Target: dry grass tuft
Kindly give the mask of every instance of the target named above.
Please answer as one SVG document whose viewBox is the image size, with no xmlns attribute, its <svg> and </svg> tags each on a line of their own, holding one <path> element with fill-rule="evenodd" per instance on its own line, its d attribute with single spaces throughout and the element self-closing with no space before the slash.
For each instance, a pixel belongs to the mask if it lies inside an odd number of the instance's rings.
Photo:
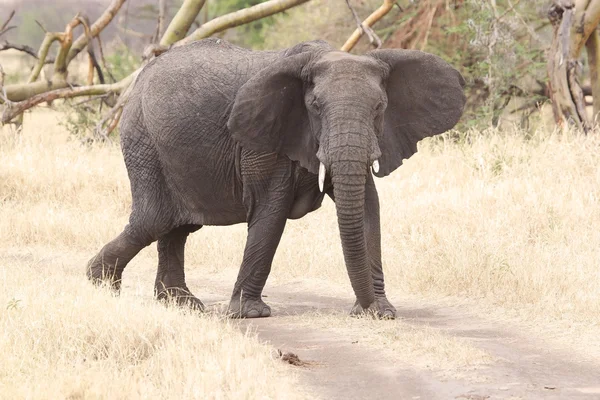
<svg viewBox="0 0 600 400">
<path fill-rule="evenodd" d="M 1 258 L 3 272 L 0 278 L 0 352 L 3 356 L 0 368 L 0 387 L 5 398 L 108 398 L 112 399 L 159 398 L 294 398 L 292 383 L 267 347 L 259 344 L 253 335 L 242 335 L 236 325 L 215 317 L 188 313 L 135 297 L 114 297 L 106 290 L 93 290 L 78 269 L 63 267 L 58 263 L 41 260 L 28 261 L 6 256 Z M 41 267 L 52 267 L 54 271 L 42 271 Z"/>
</svg>

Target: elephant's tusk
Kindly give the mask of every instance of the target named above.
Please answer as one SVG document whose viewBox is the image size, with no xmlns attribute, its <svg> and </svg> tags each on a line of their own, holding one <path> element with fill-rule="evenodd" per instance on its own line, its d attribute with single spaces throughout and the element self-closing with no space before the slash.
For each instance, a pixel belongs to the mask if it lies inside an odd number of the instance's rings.
<svg viewBox="0 0 600 400">
<path fill-rule="evenodd" d="M 373 171 L 374 173 L 378 173 L 379 171 L 379 164 L 378 160 L 375 160 L 372 165 Z"/>
<path fill-rule="evenodd" d="M 319 172 L 319 188 L 321 192 L 323 192 L 325 176 L 326 175 L 326 171 L 325 167 L 323 163 L 320 163 Z"/>
</svg>

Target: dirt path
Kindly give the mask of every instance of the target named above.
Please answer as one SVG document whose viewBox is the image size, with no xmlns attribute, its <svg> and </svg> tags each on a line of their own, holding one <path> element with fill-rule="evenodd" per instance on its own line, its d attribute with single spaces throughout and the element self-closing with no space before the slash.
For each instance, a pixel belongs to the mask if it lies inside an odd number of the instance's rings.
<svg viewBox="0 0 600 400">
<path fill-rule="evenodd" d="M 263 340 L 282 351 L 296 354 L 305 365 L 294 367 L 299 374 L 301 382 L 312 396 L 325 399 L 488 399 L 600 399 L 600 365 L 591 360 L 581 361 L 567 349 L 550 349 L 539 343 L 534 338 L 520 332 L 514 327 L 485 321 L 470 314 L 461 306 L 454 307 L 424 306 L 393 298 L 392 302 L 397 306 L 400 319 L 389 323 L 396 324 L 401 328 L 430 329 L 490 354 L 493 359 L 488 365 L 461 369 L 450 373 L 427 367 L 416 367 L 400 352 L 395 353 L 363 339 L 363 335 L 355 329 L 344 329 L 343 321 L 353 298 L 341 296 L 328 297 L 315 294 L 301 282 L 287 285 L 272 285 L 265 290 L 266 300 L 273 308 L 273 317 L 259 320 L 240 321 L 241 329 L 255 329 Z M 204 281 L 202 285 L 195 284 L 206 303 L 218 308 L 226 305 L 230 285 L 219 281 Z M 328 328 L 329 317 L 342 321 L 334 330 Z"/>
</svg>

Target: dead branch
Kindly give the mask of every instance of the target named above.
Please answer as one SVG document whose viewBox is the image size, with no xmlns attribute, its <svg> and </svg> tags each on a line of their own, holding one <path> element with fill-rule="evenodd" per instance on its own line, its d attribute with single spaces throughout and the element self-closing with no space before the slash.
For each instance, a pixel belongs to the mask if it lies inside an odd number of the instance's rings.
<svg viewBox="0 0 600 400">
<path fill-rule="evenodd" d="M 167 0 L 159 0 L 158 14 L 157 35 L 157 40 L 154 42 L 158 42 L 159 39 L 162 38 L 165 32 L 165 23 L 167 4 Z"/>
<path fill-rule="evenodd" d="M 591 94 L 593 99 L 593 110 L 592 123 L 595 124 L 599 123 L 600 113 L 600 35 L 596 29 L 590 36 L 585 44 L 588 57 L 588 61 L 590 73 L 591 88 Z M 586 88 L 581 87 L 586 96 Z"/>
<path fill-rule="evenodd" d="M 4 34 L 10 30 L 15 28 L 15 26 L 8 26 L 8 25 L 14 16 L 15 14 L 15 10 L 12 10 L 7 19 L 0 28 L 0 36 Z"/>
<path fill-rule="evenodd" d="M 93 42 L 93 38 L 91 35 L 91 31 L 89 23 L 89 19 L 86 15 L 81 15 L 78 19 L 84 28 L 84 32 L 88 37 L 87 54 L 88 52 L 88 85 L 93 85 L 94 70 L 97 73 L 100 83 L 104 84 L 105 82 L 102 70 L 96 58 L 94 50 Z"/>
<path fill-rule="evenodd" d="M 113 75 L 109 68 L 105 58 L 104 55 L 102 42 L 100 34 L 98 34 L 96 38 L 98 43 L 98 47 L 101 61 L 104 69 L 109 76 L 113 83 L 117 81 L 116 80 Z"/>
<path fill-rule="evenodd" d="M 67 76 L 67 70 L 68 64 L 67 57 L 72 45 L 73 37 L 73 29 L 82 23 L 82 19 L 79 13 L 67 24 L 64 34 L 63 32 L 60 37 L 59 41 L 60 45 L 59 51 L 56 57 L 56 60 L 54 64 L 54 75 L 53 79 L 61 79 L 66 80 Z"/>
<path fill-rule="evenodd" d="M 143 70 L 142 66 L 131 75 L 131 81 L 123 91 L 119 97 L 117 102 L 109 112 L 99 121 L 94 130 L 95 135 L 105 140 L 118 124 L 120 117 L 122 113 L 122 109 L 128 99 L 133 88 L 138 75 Z M 111 121 L 105 130 L 104 125 Z"/>
<path fill-rule="evenodd" d="M 230 28 L 249 23 L 256 20 L 270 16 L 294 7 L 307 2 L 308 0 L 269 0 L 262 3 L 218 17 L 207 22 L 197 29 L 184 39 L 183 39 L 174 44 L 175 47 L 187 44 L 194 41 L 207 37 Z M 165 42 L 164 37 L 160 44 L 171 44 Z"/>
<path fill-rule="evenodd" d="M 4 91 L 4 83 L 5 73 L 3 69 L 2 65 L 0 65 L 0 94 L 4 95 L 5 98 Z"/>
<path fill-rule="evenodd" d="M 425 34 L 422 45 L 421 46 L 421 50 L 422 52 L 425 48 L 427 44 L 429 36 L 432 26 L 434 17 L 438 9 L 438 5 L 437 5 L 432 8 L 432 9 L 430 13 L 427 25 L 427 29 L 425 30 Z"/>
<path fill-rule="evenodd" d="M 126 0 L 112 0 L 110 4 L 104 12 L 90 27 L 90 33 L 92 38 L 96 37 L 112 20 Z M 88 35 L 84 33 L 77 38 L 73 43 L 71 47 L 66 60 L 67 64 L 71 62 L 87 45 L 89 41 Z"/>
<path fill-rule="evenodd" d="M 188 31 L 205 3 L 205 0 L 185 0 L 167 28 L 164 34 L 161 38 L 159 44 L 163 46 L 168 46 L 185 38 Z"/>
<path fill-rule="evenodd" d="M 577 114 L 582 125 L 583 131 L 587 133 L 591 128 L 591 124 L 587 116 L 583 91 L 581 88 L 578 78 L 578 71 L 580 68 L 580 63 L 577 61 L 569 61 L 567 67 L 567 75 L 572 97 L 576 107 Z"/>
<path fill-rule="evenodd" d="M 46 62 L 46 58 L 51 45 L 56 41 L 61 40 L 61 33 L 46 33 L 39 50 L 37 56 L 38 62 L 32 71 L 28 79 L 28 83 L 32 83 L 38 78 L 41 71 Z"/>
<path fill-rule="evenodd" d="M 0 51 L 12 49 L 20 51 L 25 53 L 37 59 L 38 59 L 38 55 L 32 47 L 26 45 L 22 45 L 10 43 L 7 41 L 5 41 L 0 44 Z M 55 61 L 53 57 L 45 59 L 45 64 L 51 64 Z"/>
<path fill-rule="evenodd" d="M 149 34 L 148 34 L 131 29 L 124 26 L 120 23 L 116 23 L 118 24 L 116 26 L 118 30 L 124 34 L 134 37 L 146 40 L 151 38 L 154 36 Z"/>
<path fill-rule="evenodd" d="M 25 100 L 13 103 L 6 107 L 3 113 L 1 121 L 4 124 L 8 122 L 25 111 L 43 102 L 50 102 L 59 99 L 64 99 L 82 96 L 95 96 L 105 94 L 119 94 L 129 86 L 137 74 L 133 74 L 119 82 L 112 84 L 103 84 L 75 87 L 68 87 L 34 95 Z"/>
<path fill-rule="evenodd" d="M 37 55 L 39 60 L 27 84 L 10 85 L 6 87 L 5 106 L 1 121 L 5 123 L 21 115 L 24 111 L 44 102 L 81 96 L 120 95 L 116 104 L 97 127 L 97 136 L 105 138 L 117 124 L 123 107 L 142 67 L 126 78 L 116 83 L 72 87 L 66 80 L 68 63 L 86 46 L 90 47 L 94 37 L 98 37 L 99 33 L 113 18 L 125 0 L 112 0 L 111 4 L 101 17 L 91 26 L 79 15 L 69 24 L 63 33 L 47 33 L 43 43 Z M 158 47 L 159 52 L 174 46 L 179 46 L 203 38 L 232 27 L 241 25 L 285 10 L 310 0 L 270 0 L 260 4 L 219 17 L 201 26 L 190 35 L 180 41 L 174 41 L 185 34 L 193 21 L 204 4 L 205 0 L 186 0 L 167 28 Z M 57 40 L 61 46 L 55 61 L 55 73 L 50 81 L 37 81 L 50 47 Z M 84 25 L 85 33 L 73 42 L 72 37 L 72 29 L 79 24 Z M 98 38 L 102 59 L 103 59 L 101 42 Z M 96 60 L 96 71 L 101 71 Z M 90 57 L 90 63 L 94 63 L 95 57 Z"/>
<path fill-rule="evenodd" d="M 369 27 L 369 28 L 386 15 L 393 7 L 395 2 L 392 0 L 384 0 L 383 4 L 375 11 L 361 23 L 361 27 Z M 364 30 L 357 28 L 347 40 L 345 44 L 342 46 L 341 50 L 348 52 L 354 47 L 362 35 Z"/>
<path fill-rule="evenodd" d="M 589 1 L 571 0 L 555 0 L 549 11 L 548 17 L 553 27 L 553 38 L 548 59 L 548 69 L 550 96 L 552 100 L 553 113 L 557 124 L 561 125 L 566 122 L 574 123 L 579 129 L 587 133 L 591 128 L 591 123 L 585 111 L 584 93 L 578 79 L 579 61 L 578 61 L 582 44 L 586 42 L 600 21 L 600 1 L 596 0 Z M 587 49 L 591 52 L 595 49 Z"/>
<path fill-rule="evenodd" d="M 367 34 L 370 42 L 373 45 L 377 48 L 380 48 L 382 44 L 381 40 L 375 32 L 369 27 L 363 25 L 356 11 L 351 5 L 349 0 L 346 0 L 346 4 L 351 11 L 353 15 L 358 27 L 362 30 L 362 32 Z"/>
</svg>

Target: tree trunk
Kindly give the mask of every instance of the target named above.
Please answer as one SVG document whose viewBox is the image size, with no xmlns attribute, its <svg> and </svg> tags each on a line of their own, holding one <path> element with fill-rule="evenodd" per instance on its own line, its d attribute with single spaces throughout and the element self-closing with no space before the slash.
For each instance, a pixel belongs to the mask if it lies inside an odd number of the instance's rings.
<svg viewBox="0 0 600 400">
<path fill-rule="evenodd" d="M 600 65 L 600 36 L 597 30 L 594 30 L 586 42 L 586 49 L 588 57 L 588 62 L 590 70 L 590 76 L 593 101 L 593 109 L 592 122 L 594 125 L 598 123 L 598 118 L 600 111 L 600 81 L 598 76 Z"/>
<path fill-rule="evenodd" d="M 595 34 L 587 48 L 590 58 L 594 60 L 593 72 L 597 76 L 596 64 L 597 54 L 597 34 L 594 33 L 597 26 L 600 21 L 600 0 L 555 0 L 549 11 L 549 17 L 554 29 L 552 44 L 550 50 L 548 60 L 549 89 L 553 105 L 553 111 L 557 124 L 573 123 L 581 130 L 587 133 L 591 128 L 592 124 L 586 113 L 583 91 L 579 82 L 578 76 L 581 65 L 579 61 L 581 50 L 593 33 Z M 600 96 L 596 99 L 600 101 Z"/>
</svg>

